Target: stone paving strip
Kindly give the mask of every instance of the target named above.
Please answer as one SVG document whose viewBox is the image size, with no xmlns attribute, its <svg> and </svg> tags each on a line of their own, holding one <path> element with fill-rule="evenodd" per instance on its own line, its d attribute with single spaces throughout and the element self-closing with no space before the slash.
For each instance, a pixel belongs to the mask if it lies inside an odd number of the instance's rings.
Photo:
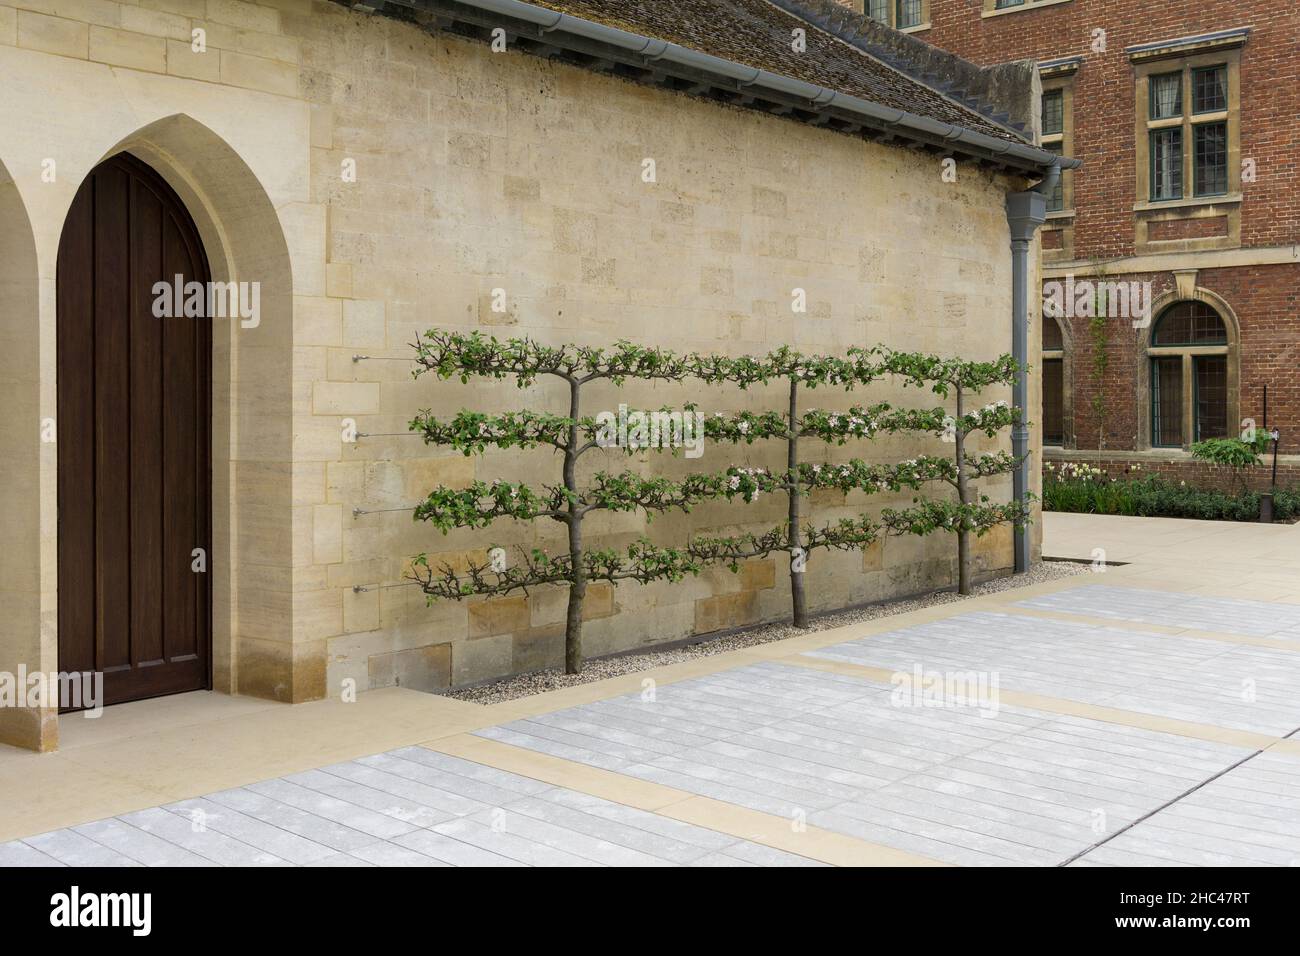
<svg viewBox="0 0 1300 956">
<path fill-rule="evenodd" d="M 1252 749 L 1082 718 L 1005 705 L 996 710 L 893 705 L 890 684 L 774 662 L 753 665 L 656 688 L 651 700 L 635 693 L 476 731 L 477 736 L 666 786 L 949 863 L 973 865 L 1057 865 L 1249 755 Z"/>
<path fill-rule="evenodd" d="M 1071 865 L 1080 866 L 1300 866 L 1300 761 L 1291 756 L 1266 752 L 1237 767 L 1088 853 Z"/>
<path fill-rule="evenodd" d="M 1179 592 L 1108 585 L 1094 585 L 1040 595 L 1017 602 L 1015 606 L 1121 620 L 1144 622 L 1199 630 L 1287 640 L 1300 640 L 1300 605 L 1240 598 L 1209 597 Z"/>
<path fill-rule="evenodd" d="M 711 829 L 420 747 L 407 748 L 0 844 L 0 866 L 522 866 L 681 866 L 816 866 L 817 861 Z"/>
<path fill-rule="evenodd" d="M 929 671 L 996 673 L 1001 690 L 1021 690 L 1073 701 L 1280 737 L 1300 726 L 1300 708 L 1293 689 L 1300 684 L 1300 654 L 1290 650 L 1215 642 L 1076 622 L 1020 617 L 999 613 L 977 611 L 808 652 L 806 656 L 907 673 L 919 664 Z"/>
</svg>

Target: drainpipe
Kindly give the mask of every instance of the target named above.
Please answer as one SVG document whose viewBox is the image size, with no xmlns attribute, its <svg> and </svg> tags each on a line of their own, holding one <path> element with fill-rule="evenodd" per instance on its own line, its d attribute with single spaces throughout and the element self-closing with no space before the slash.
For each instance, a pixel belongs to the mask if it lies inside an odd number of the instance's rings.
<svg viewBox="0 0 1300 956">
<path fill-rule="evenodd" d="M 1056 187 L 1061 171 L 1057 164 L 1048 168 L 1046 177 L 1039 184 L 1027 191 L 1008 194 L 1006 208 L 1010 231 L 1012 258 L 1012 307 L 1013 313 L 1012 354 L 1019 368 L 1013 387 L 1012 406 L 1028 410 L 1027 368 L 1029 347 L 1029 249 L 1035 234 L 1046 218 L 1046 196 Z M 1013 474 L 1013 495 L 1018 500 L 1025 500 L 1030 485 L 1029 428 L 1023 417 L 1012 429 L 1012 450 L 1019 462 Z M 1017 573 L 1029 570 L 1031 550 L 1029 533 L 1018 533 L 1015 537 L 1014 569 Z"/>
</svg>

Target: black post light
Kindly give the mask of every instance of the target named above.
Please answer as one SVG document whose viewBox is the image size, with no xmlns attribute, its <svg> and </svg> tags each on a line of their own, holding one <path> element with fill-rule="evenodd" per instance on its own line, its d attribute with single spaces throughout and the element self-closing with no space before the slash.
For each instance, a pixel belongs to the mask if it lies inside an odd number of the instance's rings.
<svg viewBox="0 0 1300 956">
<path fill-rule="evenodd" d="M 1260 523 L 1271 523 L 1274 519 L 1274 495 L 1276 491 L 1277 477 L 1277 467 L 1278 449 L 1280 438 L 1280 430 L 1275 427 L 1270 430 L 1268 434 L 1273 446 L 1273 453 L 1271 483 L 1270 490 L 1262 494 L 1260 500 Z"/>
</svg>

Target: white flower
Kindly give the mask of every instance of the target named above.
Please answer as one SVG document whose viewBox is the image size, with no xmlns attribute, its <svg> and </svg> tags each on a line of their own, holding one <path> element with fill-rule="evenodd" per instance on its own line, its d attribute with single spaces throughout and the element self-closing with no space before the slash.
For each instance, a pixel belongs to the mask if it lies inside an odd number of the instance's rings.
<svg viewBox="0 0 1300 956">
<path fill-rule="evenodd" d="M 749 425 L 746 421 L 742 421 L 737 425 L 738 431 L 742 434 L 747 434 L 749 430 Z"/>
<path fill-rule="evenodd" d="M 729 487 L 733 490 L 738 489 L 740 482 L 739 476 L 733 475 L 729 481 Z"/>
</svg>

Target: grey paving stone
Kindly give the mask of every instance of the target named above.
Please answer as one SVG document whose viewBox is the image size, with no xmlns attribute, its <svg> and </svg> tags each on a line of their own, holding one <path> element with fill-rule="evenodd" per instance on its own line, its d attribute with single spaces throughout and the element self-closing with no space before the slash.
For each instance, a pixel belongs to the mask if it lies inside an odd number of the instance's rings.
<svg viewBox="0 0 1300 956">
<path fill-rule="evenodd" d="M 400 821 L 422 827 L 429 826 L 453 818 L 455 814 L 428 806 L 395 794 L 364 785 L 323 771 L 312 770 L 282 778 L 287 781 L 389 816 Z"/>
<path fill-rule="evenodd" d="M 456 776 L 478 781 L 509 791 L 525 795 L 532 795 L 552 789 L 550 785 L 531 778 L 435 751 L 424 747 L 415 746 L 401 748 L 389 752 L 390 756 L 397 757 L 422 764 Z"/>
<path fill-rule="evenodd" d="M 58 861 L 58 865 L 78 866 L 138 867 L 144 865 L 70 829 L 63 829 L 25 838 L 23 842 Z M 0 849 L 0 865 L 13 865 L 4 862 L 3 853 Z"/>
<path fill-rule="evenodd" d="M 654 858 L 659 863 L 685 864 L 710 852 L 708 848 L 693 844 L 604 815 L 565 805 L 553 799 L 530 797 L 513 803 L 507 808 L 510 813 L 528 816 L 590 836 L 616 846 L 634 850 Z M 719 841 L 722 846 L 728 845 L 724 839 Z M 645 822 L 635 818 L 638 824 Z"/>
<path fill-rule="evenodd" d="M 231 836 L 243 842 L 298 865 L 305 865 L 336 853 L 335 849 L 267 822 L 204 798 L 199 798 L 166 805 L 165 809 L 177 814 L 187 821 L 198 820 L 210 830 Z"/>
<path fill-rule="evenodd" d="M 1300 863 L 1300 758 L 1279 752 L 1261 754 L 1205 783 L 1252 752 L 1233 746 L 1016 706 L 926 706 L 890 684 L 771 660 L 661 686 L 649 701 L 637 693 L 485 728 L 478 735 L 942 861 L 965 865 L 1056 865 L 1081 853 L 1078 866 L 1293 865 Z M 483 866 L 554 865 L 672 866 L 817 865 L 812 859 L 421 747 L 408 747 L 0 845 L 0 865 L 143 865 Z M 1300 725 L 1300 656 L 1295 651 L 976 611 L 822 648 L 815 656 L 898 672 L 932 671 L 997 675 L 999 686 L 1181 719 L 1282 735 Z M 1058 610 L 1101 603 L 1119 619 L 1182 621 L 1191 613 L 1217 631 L 1236 620 L 1239 633 L 1300 634 L 1300 605 L 1273 616 L 1252 604 L 1084 587 L 1082 597 L 1046 596 Z"/>
<path fill-rule="evenodd" d="M 599 864 L 573 853 L 544 843 L 540 843 L 509 830 L 509 812 L 501 808 L 495 808 L 482 823 L 479 818 L 462 818 L 435 826 L 432 831 L 528 866 L 594 866 Z"/>
<path fill-rule="evenodd" d="M 1124 620 L 1263 637 L 1294 638 L 1300 635 L 1300 605 L 1246 599 L 1213 597 L 1176 592 L 1105 585 L 1094 585 L 1070 589 L 1017 602 L 1018 606 Z"/>
<path fill-rule="evenodd" d="M 1087 854 L 1085 858 L 1113 859 L 1118 854 L 1139 854 L 1173 863 L 1198 866 L 1300 866 L 1300 756 L 1266 752 L 1248 760 Z"/>
<path fill-rule="evenodd" d="M 541 795 L 542 799 L 567 807 L 579 809 L 588 814 L 613 821 L 666 839 L 666 844 L 658 844 L 663 849 L 667 844 L 678 843 L 706 851 L 723 849 L 737 841 L 725 834 L 587 794 L 565 789 L 556 789 Z"/>
<path fill-rule="evenodd" d="M 724 853 L 711 853 L 701 857 L 688 865 L 692 867 L 711 867 L 715 868 L 730 867 L 755 867 L 759 865 Z"/>
<path fill-rule="evenodd" d="M 207 861 L 224 866 L 271 866 L 288 865 L 286 861 L 273 854 L 201 825 L 188 816 L 181 816 L 160 808 L 153 808 L 119 816 L 121 821 L 197 855 Z"/>
<path fill-rule="evenodd" d="M 596 704 L 551 714 L 553 724 L 575 734 L 564 745 L 533 735 L 523 720 L 478 733 L 791 820 L 805 815 L 810 824 L 952 863 L 1055 865 L 1247 755 L 1245 749 L 1005 705 L 987 713 L 971 707 L 894 706 L 890 686 L 877 682 L 770 662 L 659 687 L 652 703 L 635 694 L 600 703 L 599 711 L 626 717 L 615 731 L 590 716 Z M 921 624 L 889 644 L 890 634 L 833 646 L 818 654 L 886 666 L 919 659 L 916 641 L 943 650 L 967 625 L 959 620 L 938 637 Z M 1076 649 L 1053 666 L 1061 680 L 1079 670 L 1081 648 L 1091 655 L 1107 650 L 1109 637 L 1076 629 L 1060 632 Z M 926 667 L 978 669 L 985 665 L 974 645 L 947 657 L 925 657 Z M 724 727 L 699 703 L 737 700 Z M 1141 680 L 1152 681 L 1154 647 L 1129 648 L 1143 668 Z M 1138 682 L 1134 675 L 1118 672 L 1103 691 L 1109 697 Z M 679 749 L 649 761 L 632 762 L 649 747 L 671 742 Z M 1020 623 L 1008 615 L 983 616 L 976 622 L 994 634 L 1007 622 Z M 990 653 L 1010 658 L 1012 652 L 995 638 L 987 642 Z M 1209 659 L 1199 644 L 1183 653 L 1193 663 Z M 741 707 L 750 678 L 755 687 L 753 702 Z M 883 655 L 872 643 L 885 639 Z"/>
<path fill-rule="evenodd" d="M 350 855 L 372 865 L 390 867 L 445 867 L 451 865 L 444 861 L 389 842 L 380 842 L 352 851 Z"/>
<path fill-rule="evenodd" d="M 15 840 L 0 844 L 0 866 L 7 867 L 59 867 L 67 865 L 20 840 Z"/>
<path fill-rule="evenodd" d="M 570 818 L 561 823 L 546 819 L 534 812 L 527 812 L 517 803 L 498 810 L 489 811 L 470 817 L 468 821 L 520 838 L 525 841 L 580 858 L 591 863 L 609 866 L 659 867 L 672 865 L 667 859 L 609 840 L 593 832 L 584 819 Z M 444 829 L 439 832 L 454 832 Z"/>
<path fill-rule="evenodd" d="M 1022 690 L 1082 702 L 1237 729 L 1280 735 L 1293 731 L 1300 721 L 1292 690 L 1300 680 L 1300 656 L 1294 652 L 1113 628 L 1074 621 L 1041 620 L 990 612 L 975 612 L 811 651 L 812 656 L 910 674 L 919 666 L 926 672 L 985 675 L 986 680 L 1008 690 Z"/>
<path fill-rule="evenodd" d="M 827 865 L 809 858 L 764 845 L 745 841 L 740 841 L 721 852 L 725 856 L 741 860 L 749 864 L 768 867 L 823 867 Z"/>
<path fill-rule="evenodd" d="M 377 837 L 368 834 L 244 788 L 239 788 L 210 794 L 209 800 L 338 851 L 346 851 L 375 842 Z"/>
<path fill-rule="evenodd" d="M 437 780 L 436 775 L 418 770 L 409 760 L 371 766 L 364 757 L 362 760 L 327 766 L 319 769 L 324 772 L 453 816 L 463 816 L 483 809 L 486 804 L 426 783 L 405 774 L 417 773 L 427 780 Z"/>
<path fill-rule="evenodd" d="M 107 819 L 74 827 L 73 831 L 146 866 L 167 866 L 192 867 L 208 865 L 207 859 L 169 841 L 146 832 L 117 819 Z"/>
<path fill-rule="evenodd" d="M 372 837 L 386 839 L 417 828 L 417 824 L 405 821 L 285 780 L 272 780 L 250 785 L 244 789 Z"/>
</svg>

